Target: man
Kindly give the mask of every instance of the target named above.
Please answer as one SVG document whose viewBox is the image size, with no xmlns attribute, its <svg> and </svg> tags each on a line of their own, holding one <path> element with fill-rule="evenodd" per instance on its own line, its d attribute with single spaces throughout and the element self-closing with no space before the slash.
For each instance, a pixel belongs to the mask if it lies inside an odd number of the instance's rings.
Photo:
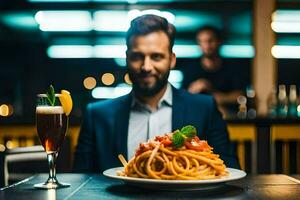
<svg viewBox="0 0 300 200">
<path fill-rule="evenodd" d="M 74 167 L 74 171 L 81 172 L 99 172 L 112 167 L 120 166 L 121 164 L 118 158 L 118 154 L 123 154 L 129 159 L 135 154 L 135 150 L 141 142 L 145 142 L 149 139 L 182 127 L 186 125 L 193 125 L 197 128 L 200 138 L 208 140 L 209 144 L 214 147 L 216 153 L 219 153 L 229 167 L 238 167 L 237 161 L 229 142 L 225 124 L 216 108 L 213 98 L 209 96 L 199 95 L 193 95 L 183 91 L 174 89 L 168 82 L 168 78 L 170 71 L 176 64 L 176 57 L 172 50 L 174 40 L 175 28 L 163 18 L 153 15 L 143 15 L 133 20 L 126 36 L 127 50 L 127 65 L 130 78 L 132 82 L 133 89 L 131 93 L 116 99 L 103 101 L 90 104 L 87 107 L 85 118 L 81 130 L 76 151 Z"/>
<path fill-rule="evenodd" d="M 200 93 L 205 93 L 212 94 L 215 98 L 220 109 L 225 111 L 223 106 L 229 105 L 237 107 L 236 105 L 238 96 L 242 95 L 246 87 L 247 83 L 247 78 L 243 75 L 246 74 L 248 69 L 242 61 L 238 60 L 240 62 L 234 63 L 229 61 L 221 58 L 219 53 L 220 47 L 222 43 L 222 37 L 220 31 L 214 27 L 210 26 L 203 26 L 198 30 L 196 35 L 196 39 L 202 52 L 201 58 L 196 60 L 191 66 L 187 67 L 186 71 L 186 77 L 183 84 L 186 89 L 190 92 L 195 94 Z"/>
</svg>

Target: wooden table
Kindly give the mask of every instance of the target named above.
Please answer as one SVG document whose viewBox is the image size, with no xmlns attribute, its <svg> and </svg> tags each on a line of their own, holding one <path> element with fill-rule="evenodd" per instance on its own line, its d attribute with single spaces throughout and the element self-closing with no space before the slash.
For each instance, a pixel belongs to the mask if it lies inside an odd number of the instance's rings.
<svg viewBox="0 0 300 200">
<path fill-rule="evenodd" d="M 241 180 L 228 183 L 218 190 L 206 191 L 181 192 L 161 191 L 154 191 L 142 189 L 124 184 L 123 182 L 112 180 L 98 174 L 59 174 L 58 179 L 65 182 L 71 183 L 71 187 L 57 190 L 41 190 L 33 188 L 33 184 L 47 180 L 47 174 L 36 175 L 14 185 L 4 188 L 0 192 L 0 199 L 11 200 L 9 199 L 40 200 L 69 199 L 82 200 L 86 199 L 91 200 L 134 199 L 232 199 L 236 200 L 241 199 L 267 199 L 284 200 L 300 199 L 300 181 L 289 176 L 276 174 L 277 175 L 266 175 L 248 176 Z"/>
</svg>

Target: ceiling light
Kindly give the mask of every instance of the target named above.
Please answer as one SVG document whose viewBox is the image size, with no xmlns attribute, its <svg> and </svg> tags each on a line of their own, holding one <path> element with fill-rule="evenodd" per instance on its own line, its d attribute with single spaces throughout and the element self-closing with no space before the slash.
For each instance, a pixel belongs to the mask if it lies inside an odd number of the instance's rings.
<svg viewBox="0 0 300 200">
<path fill-rule="evenodd" d="M 91 15 L 89 11 L 40 11 L 35 14 L 35 19 L 36 21 L 39 25 L 40 30 L 45 31 L 89 31 L 93 30 L 93 23 Z"/>
<path fill-rule="evenodd" d="M 116 87 L 97 87 L 92 90 L 92 97 L 96 99 L 107 99 L 116 98 L 127 94 L 131 91 L 132 87 L 130 85 L 126 84 L 121 84 Z"/>
<path fill-rule="evenodd" d="M 284 58 L 295 59 L 299 59 L 300 57 L 300 46 L 290 46 L 278 45 L 274 45 L 271 50 L 272 55 L 276 58 Z"/>
</svg>

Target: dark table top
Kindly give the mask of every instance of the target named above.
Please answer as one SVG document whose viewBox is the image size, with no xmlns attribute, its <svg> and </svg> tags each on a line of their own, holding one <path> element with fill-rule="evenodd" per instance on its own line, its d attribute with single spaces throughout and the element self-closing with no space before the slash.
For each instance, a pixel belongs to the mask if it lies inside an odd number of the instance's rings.
<svg viewBox="0 0 300 200">
<path fill-rule="evenodd" d="M 109 179 L 101 175 L 95 174 L 60 174 L 57 176 L 60 181 L 71 183 L 71 187 L 55 190 L 42 190 L 33 188 L 33 184 L 45 181 L 48 175 L 44 174 L 41 174 L 27 179 L 15 185 L 5 188 L 0 191 L 0 199 L 19 199 L 34 200 L 61 199 L 96 200 L 129 199 L 228 199 L 232 200 L 243 199 L 267 199 L 284 200 L 299 199 L 300 197 L 300 181 L 289 176 L 283 175 L 266 175 L 248 176 L 245 178 L 240 180 L 227 183 L 220 189 L 208 191 L 175 192 L 169 191 L 158 191 L 142 189 L 137 187 L 127 185 L 120 181 Z"/>
</svg>

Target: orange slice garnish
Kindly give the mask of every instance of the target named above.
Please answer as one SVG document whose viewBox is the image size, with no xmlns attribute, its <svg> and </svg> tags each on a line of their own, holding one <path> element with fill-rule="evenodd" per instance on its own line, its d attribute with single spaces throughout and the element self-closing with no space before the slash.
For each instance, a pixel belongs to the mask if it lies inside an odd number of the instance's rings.
<svg viewBox="0 0 300 200">
<path fill-rule="evenodd" d="M 59 99 L 61 103 L 61 104 L 66 115 L 68 116 L 72 110 L 73 104 L 73 102 L 69 91 L 65 90 L 61 90 L 61 96 L 60 94 Z"/>
</svg>

